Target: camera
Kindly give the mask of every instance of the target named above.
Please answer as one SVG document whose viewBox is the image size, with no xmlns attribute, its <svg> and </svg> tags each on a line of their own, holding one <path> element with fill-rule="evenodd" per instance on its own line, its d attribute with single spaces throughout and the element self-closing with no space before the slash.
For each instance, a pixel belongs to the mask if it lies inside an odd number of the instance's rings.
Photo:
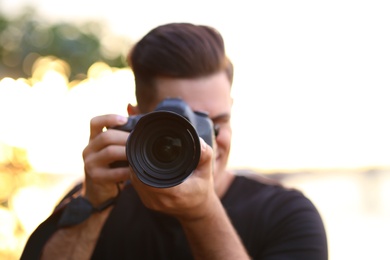
<svg viewBox="0 0 390 260">
<path fill-rule="evenodd" d="M 127 162 L 114 162 L 111 167 L 131 166 L 140 180 L 147 185 L 159 188 L 167 188 L 180 184 L 189 176 L 198 165 L 201 152 L 199 137 L 203 138 L 206 143 L 212 147 L 214 142 L 214 130 L 212 122 L 206 113 L 194 111 L 182 100 L 178 98 L 168 98 L 159 103 L 155 110 L 149 113 L 129 117 L 125 125 L 114 127 L 116 129 L 129 132 L 130 134 L 126 144 L 126 150 Z"/>
</svg>

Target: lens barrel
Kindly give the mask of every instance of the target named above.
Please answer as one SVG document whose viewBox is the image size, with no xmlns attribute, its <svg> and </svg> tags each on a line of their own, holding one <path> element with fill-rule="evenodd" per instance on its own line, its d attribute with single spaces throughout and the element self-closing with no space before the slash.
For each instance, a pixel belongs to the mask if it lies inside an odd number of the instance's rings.
<svg viewBox="0 0 390 260">
<path fill-rule="evenodd" d="M 174 112 L 168 111 L 154 111 L 143 116 L 139 120 L 131 133 L 126 145 L 126 152 L 128 161 L 141 181 L 150 186 L 161 188 L 171 187 L 182 183 L 193 171 L 198 166 L 200 155 L 200 143 L 198 133 L 192 124 L 184 117 Z"/>
</svg>

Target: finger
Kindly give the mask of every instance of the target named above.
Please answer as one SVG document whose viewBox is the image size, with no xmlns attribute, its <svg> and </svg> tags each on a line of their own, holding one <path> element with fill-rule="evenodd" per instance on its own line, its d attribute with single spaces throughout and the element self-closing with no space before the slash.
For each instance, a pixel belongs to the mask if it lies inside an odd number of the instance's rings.
<svg viewBox="0 0 390 260">
<path fill-rule="evenodd" d="M 109 168 L 109 164 L 116 161 L 123 161 L 127 160 L 126 155 L 125 147 L 124 146 L 116 145 L 112 145 L 105 147 L 105 148 L 93 153 L 86 154 L 84 160 L 86 167 L 91 168 Z"/>
<path fill-rule="evenodd" d="M 87 179 L 91 180 L 94 184 L 101 184 L 105 185 L 112 184 L 116 184 L 130 179 L 130 174 L 129 167 L 126 168 L 124 167 L 120 168 L 100 168 L 90 172 L 86 170 Z"/>
<path fill-rule="evenodd" d="M 212 170 L 213 150 L 201 137 L 200 139 L 201 149 L 201 153 L 198 165 L 196 170 L 198 171 L 196 172 L 201 172 L 208 171 L 206 172 L 212 171 Z"/>
<path fill-rule="evenodd" d="M 108 114 L 109 115 L 104 115 L 95 117 L 91 119 L 90 124 L 90 140 L 95 138 L 98 134 L 100 134 L 105 127 L 110 128 L 115 126 L 122 125 L 126 123 L 128 119 L 125 117 L 120 115 Z"/>
<path fill-rule="evenodd" d="M 213 152 L 212 148 L 201 138 L 200 137 L 201 150 L 201 154 L 200 158 L 199 165 L 202 165 L 212 160 Z"/>
<path fill-rule="evenodd" d="M 89 144 L 85 148 L 83 153 L 84 157 L 91 153 L 97 152 L 103 149 L 108 146 L 112 145 L 125 146 L 128 138 L 129 133 L 124 131 L 112 129 L 109 129 L 108 131 L 102 132 L 96 136 L 93 140 L 90 140 Z"/>
</svg>

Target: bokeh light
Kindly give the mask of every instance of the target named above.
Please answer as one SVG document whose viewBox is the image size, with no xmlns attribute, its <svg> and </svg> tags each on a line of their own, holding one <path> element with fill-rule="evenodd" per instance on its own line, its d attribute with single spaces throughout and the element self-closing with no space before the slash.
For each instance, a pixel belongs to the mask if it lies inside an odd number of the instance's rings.
<svg viewBox="0 0 390 260">
<path fill-rule="evenodd" d="M 0 169 L 0 200 L 1 204 L 0 209 L 0 259 L 17 259 L 20 254 L 28 236 L 37 226 L 43 220 L 48 217 L 61 197 L 74 183 L 80 180 L 83 175 L 83 167 L 81 153 L 88 140 L 89 130 L 89 122 L 92 117 L 102 114 L 111 113 L 126 115 L 126 106 L 129 102 L 136 104 L 134 96 L 133 75 L 129 69 L 120 69 L 111 67 L 102 62 L 97 62 L 90 67 L 85 80 L 74 82 L 69 82 L 70 69 L 68 64 L 62 60 L 51 56 L 39 57 L 35 55 L 35 60 L 31 78 L 3 78 L 0 82 L 0 122 L 7 122 L 2 124 L 0 139 L 0 161 L 4 168 Z"/>
</svg>

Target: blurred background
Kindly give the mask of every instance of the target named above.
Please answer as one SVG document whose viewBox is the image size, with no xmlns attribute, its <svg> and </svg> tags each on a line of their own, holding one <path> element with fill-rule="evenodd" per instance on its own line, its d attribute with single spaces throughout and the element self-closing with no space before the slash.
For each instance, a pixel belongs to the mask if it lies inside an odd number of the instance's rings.
<svg viewBox="0 0 390 260">
<path fill-rule="evenodd" d="M 274 1 L 173 1 L 108 1 L 70 0 L 63 2 L 44 0 L 0 0 L 0 259 L 18 259 L 29 235 L 50 213 L 63 194 L 75 183 L 83 177 L 82 150 L 87 143 L 89 134 L 89 121 L 93 116 L 109 113 L 126 114 L 127 103 L 135 103 L 132 71 L 126 67 L 125 57 L 132 44 L 155 26 L 169 22 L 189 22 L 215 26 L 225 37 L 227 51 L 235 65 L 235 79 L 232 91 L 234 102 L 232 122 L 234 133 L 229 167 L 239 169 L 251 169 L 303 191 L 315 204 L 323 217 L 328 235 L 330 260 L 359 259 L 390 259 L 388 247 L 390 228 L 390 125 L 389 121 L 390 103 L 390 3 L 384 0 Z"/>
</svg>

